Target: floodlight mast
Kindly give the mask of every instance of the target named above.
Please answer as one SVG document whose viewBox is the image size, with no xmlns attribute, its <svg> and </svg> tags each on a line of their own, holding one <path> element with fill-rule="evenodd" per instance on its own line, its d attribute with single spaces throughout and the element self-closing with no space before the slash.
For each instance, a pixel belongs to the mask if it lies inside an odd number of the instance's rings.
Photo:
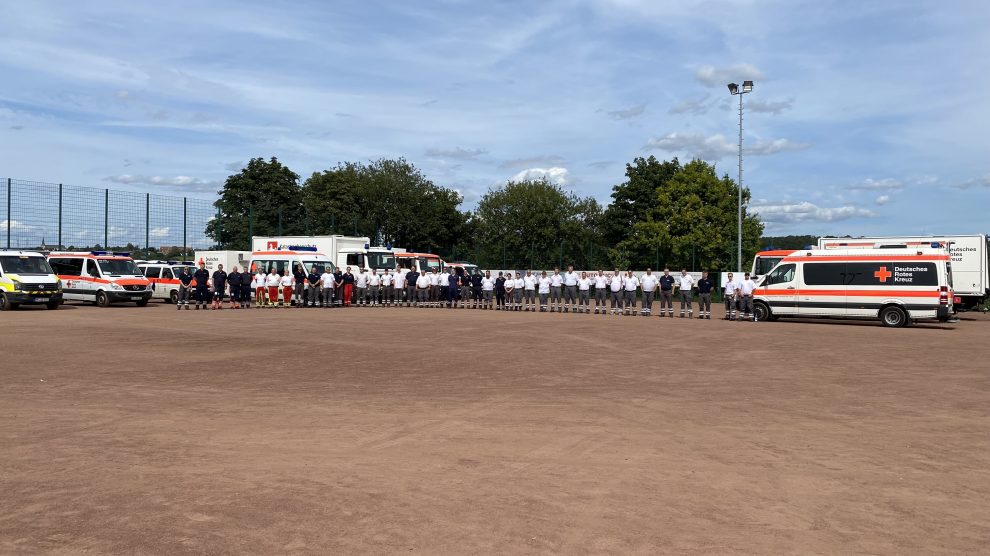
<svg viewBox="0 0 990 556">
<path fill-rule="evenodd" d="M 753 80 L 744 80 L 741 89 L 738 84 L 733 82 L 727 85 L 730 94 L 739 96 L 739 125 L 738 148 L 738 166 L 737 183 L 738 193 L 737 208 L 738 212 L 737 231 L 737 272 L 742 273 L 742 243 L 743 239 L 742 232 L 743 217 L 742 212 L 742 200 L 743 180 L 742 176 L 743 158 L 743 95 L 752 92 L 754 85 Z"/>
</svg>

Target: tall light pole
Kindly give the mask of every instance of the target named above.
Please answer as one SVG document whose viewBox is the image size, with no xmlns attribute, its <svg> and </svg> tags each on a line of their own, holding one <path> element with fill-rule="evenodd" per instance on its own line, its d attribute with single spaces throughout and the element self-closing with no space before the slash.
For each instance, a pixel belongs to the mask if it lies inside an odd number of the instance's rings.
<svg viewBox="0 0 990 556">
<path fill-rule="evenodd" d="M 729 90 L 732 95 L 738 95 L 739 99 L 739 126 L 738 149 L 738 176 L 737 180 L 738 194 L 738 217 L 737 240 L 737 272 L 742 273 L 742 241 L 743 243 L 742 230 L 743 217 L 742 210 L 742 196 L 743 184 L 742 175 L 743 153 L 743 95 L 752 92 L 754 83 L 750 79 L 743 82 L 741 89 L 736 83 L 731 83 L 727 85 Z"/>
</svg>

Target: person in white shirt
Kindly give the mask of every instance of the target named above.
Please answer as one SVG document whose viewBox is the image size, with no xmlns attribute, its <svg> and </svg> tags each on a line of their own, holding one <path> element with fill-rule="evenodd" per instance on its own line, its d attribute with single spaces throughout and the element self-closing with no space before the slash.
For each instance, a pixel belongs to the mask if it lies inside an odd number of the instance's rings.
<svg viewBox="0 0 990 556">
<path fill-rule="evenodd" d="M 401 306 L 406 288 L 406 275 L 401 270 L 397 268 L 394 273 L 393 276 L 394 296 L 393 301 L 396 306 Z"/>
<path fill-rule="evenodd" d="M 369 274 L 367 270 L 359 270 L 355 276 L 356 299 L 355 304 L 359 306 L 364 306 L 367 300 L 368 284 Z"/>
<path fill-rule="evenodd" d="M 592 281 L 588 276 L 586 272 L 582 272 L 577 284 L 578 294 L 578 312 L 582 312 L 588 314 L 590 313 L 590 289 Z"/>
<path fill-rule="evenodd" d="M 653 274 L 651 268 L 647 268 L 645 273 L 640 279 L 642 294 L 642 304 L 640 314 L 646 316 L 651 316 L 652 312 L 652 306 L 657 288 L 659 283 L 656 275 Z"/>
<path fill-rule="evenodd" d="M 640 285 L 638 278 L 633 274 L 632 270 L 628 270 L 624 279 L 623 285 L 625 298 L 624 303 L 623 315 L 630 314 L 635 316 L 636 300 L 636 295 Z"/>
<path fill-rule="evenodd" d="M 753 311 L 753 293 L 757 286 L 755 282 L 751 278 L 749 273 L 745 273 L 744 279 L 739 286 L 739 293 L 741 297 L 740 304 L 740 309 L 742 313 L 742 320 L 749 320 L 756 321 L 756 317 Z"/>
<path fill-rule="evenodd" d="M 380 296 L 381 276 L 375 271 L 370 271 L 368 278 L 368 292 L 370 300 L 370 304 L 373 306 L 379 306 Z"/>
<path fill-rule="evenodd" d="M 264 270 L 259 268 L 257 270 L 252 283 L 255 293 L 256 308 L 260 308 L 265 305 L 267 296 L 267 283 L 267 275 Z"/>
<path fill-rule="evenodd" d="M 419 276 L 416 282 L 416 299 L 415 306 L 420 307 L 427 307 L 430 302 L 431 284 L 430 274 L 424 273 Z"/>
<path fill-rule="evenodd" d="M 542 271 L 541 275 L 538 281 L 538 291 L 540 302 L 540 312 L 547 312 L 548 309 L 547 304 L 550 293 L 551 281 L 546 271 Z"/>
<path fill-rule="evenodd" d="M 491 276 L 491 271 L 486 271 L 484 276 L 482 279 L 482 290 L 483 300 L 482 309 L 486 309 L 491 310 L 493 307 L 493 294 L 495 287 L 495 281 Z"/>
<path fill-rule="evenodd" d="M 623 298 L 623 280 L 622 275 L 618 268 L 615 268 L 610 278 L 611 306 L 611 314 L 615 315 L 622 312 Z"/>
<path fill-rule="evenodd" d="M 737 300 L 739 284 L 733 279 L 733 273 L 729 272 L 726 276 L 726 282 L 724 286 L 724 291 L 725 315 L 724 320 L 735 320 L 736 316 Z"/>
<path fill-rule="evenodd" d="M 598 315 L 601 310 L 601 314 L 606 314 L 606 309 L 608 280 L 602 269 L 599 269 L 593 280 L 595 291 L 595 299 L 596 303 L 594 313 Z"/>
<path fill-rule="evenodd" d="M 561 303 L 561 290 L 563 282 L 563 278 L 560 274 L 559 268 L 555 267 L 553 273 L 550 278 L 551 282 L 550 297 L 550 312 L 558 311 L 558 312 L 562 310 Z"/>
<path fill-rule="evenodd" d="M 428 279 L 430 284 L 429 299 L 431 307 L 442 307 L 443 305 L 441 297 L 441 279 L 446 277 L 441 277 L 439 273 L 439 268 L 434 267 L 430 273 L 428 273 Z"/>
<path fill-rule="evenodd" d="M 520 273 L 516 272 L 516 279 L 514 285 L 514 300 L 516 307 L 515 311 L 521 311 L 524 306 L 523 301 L 525 282 Z"/>
<path fill-rule="evenodd" d="M 678 278 L 677 284 L 680 292 L 680 317 L 684 318 L 686 313 L 688 318 L 691 318 L 693 311 L 692 290 L 694 286 L 694 280 L 692 276 L 688 274 L 687 269 L 682 269 L 681 274 Z"/>
<path fill-rule="evenodd" d="M 515 282 L 511 272 L 507 272 L 505 278 L 504 286 L 505 292 L 505 310 L 514 311 L 515 309 L 514 298 Z"/>
<path fill-rule="evenodd" d="M 565 312 L 577 310 L 577 283 L 579 278 L 578 274 L 573 271 L 573 266 L 567 266 L 567 272 L 563 275 L 564 295 L 564 308 Z"/>
<path fill-rule="evenodd" d="M 527 270 L 526 274 L 523 280 L 524 282 L 524 310 L 536 312 L 536 290 L 537 278 L 533 275 L 531 270 Z"/>
<path fill-rule="evenodd" d="M 385 306 L 389 306 L 392 300 L 394 293 L 394 277 L 392 269 L 388 269 L 386 273 L 381 276 L 381 284 L 383 289 L 382 296 L 382 304 Z"/>
<path fill-rule="evenodd" d="M 279 280 L 279 284 L 282 290 L 282 300 L 279 306 L 290 307 L 291 305 L 294 286 L 294 278 L 292 273 L 286 270 Z"/>
<path fill-rule="evenodd" d="M 265 283 L 267 290 L 267 307 L 274 307 L 277 305 L 279 296 L 279 285 L 281 277 L 273 267 L 270 272 L 266 277 Z"/>
<path fill-rule="evenodd" d="M 321 307 L 328 308 L 332 307 L 333 303 L 334 293 L 336 285 L 335 277 L 331 270 L 329 263 L 325 268 L 321 276 L 322 298 L 321 303 Z"/>
</svg>

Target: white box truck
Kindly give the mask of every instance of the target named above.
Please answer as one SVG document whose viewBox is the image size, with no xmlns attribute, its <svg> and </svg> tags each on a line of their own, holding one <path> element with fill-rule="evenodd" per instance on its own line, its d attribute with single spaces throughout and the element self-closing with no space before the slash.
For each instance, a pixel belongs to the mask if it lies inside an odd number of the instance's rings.
<svg viewBox="0 0 990 556">
<path fill-rule="evenodd" d="M 818 248 L 823 249 L 870 249 L 899 246 L 930 248 L 935 244 L 941 247 L 947 247 L 950 255 L 952 286 L 954 293 L 954 305 L 961 310 L 970 310 L 986 300 L 990 291 L 990 272 L 988 272 L 988 247 L 986 235 L 938 236 L 861 237 L 849 238 L 824 237 L 819 239 Z"/>
<path fill-rule="evenodd" d="M 250 263 L 251 255 L 251 251 L 196 251 L 193 258 L 196 269 L 201 261 L 205 263 L 206 268 L 211 274 L 216 270 L 218 265 L 222 264 L 225 271 L 229 272 L 235 265 L 240 270 Z"/>
<path fill-rule="evenodd" d="M 331 236 L 256 236 L 252 238 L 252 251 L 290 250 L 295 247 L 314 247 L 319 252 L 328 256 L 337 268 L 343 269 L 350 265 L 352 272 L 368 270 L 381 274 L 396 267 L 395 253 L 405 251 L 404 249 L 370 246 L 370 238 L 362 236 L 329 235 Z"/>
</svg>

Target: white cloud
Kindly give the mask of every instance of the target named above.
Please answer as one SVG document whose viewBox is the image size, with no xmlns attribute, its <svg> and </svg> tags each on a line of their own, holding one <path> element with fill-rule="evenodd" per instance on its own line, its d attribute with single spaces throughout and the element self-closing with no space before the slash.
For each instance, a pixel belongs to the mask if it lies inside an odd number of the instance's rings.
<svg viewBox="0 0 990 556">
<path fill-rule="evenodd" d="M 703 97 L 696 100 L 685 100 L 678 103 L 671 107 L 667 112 L 671 114 L 687 114 L 699 116 L 706 114 L 715 103 L 710 100 L 711 94 L 707 94 Z"/>
<path fill-rule="evenodd" d="M 709 65 L 704 65 L 698 68 L 695 73 L 696 80 L 707 87 L 725 86 L 731 82 L 740 83 L 745 80 L 760 80 L 764 79 L 764 74 L 752 64 L 744 63 L 723 67 L 716 67 Z"/>
<path fill-rule="evenodd" d="M 27 225 L 22 222 L 15 220 L 10 220 L 9 223 L 11 232 L 26 232 L 31 231 L 35 227 Z M 8 220 L 4 219 L 6 220 L 0 221 L 0 230 L 6 232 L 8 225 Z"/>
<path fill-rule="evenodd" d="M 875 217 L 876 213 L 870 210 L 850 205 L 834 207 L 822 207 L 806 201 L 793 203 L 782 202 L 759 201 L 751 205 L 751 210 L 759 215 L 764 222 L 778 224 L 785 224 L 811 222 L 832 222 L 857 218 L 866 218 Z"/>
<path fill-rule="evenodd" d="M 149 233 L 150 236 L 156 238 L 162 238 L 167 236 L 170 231 L 170 227 L 155 227 L 150 230 Z"/>
<path fill-rule="evenodd" d="M 774 115 L 778 115 L 784 111 L 793 108 L 794 99 L 790 99 L 779 101 L 765 100 L 757 98 L 747 100 L 744 107 L 746 112 L 767 113 Z"/>
<path fill-rule="evenodd" d="M 881 195 L 876 198 L 875 201 L 876 204 L 881 206 L 886 204 L 890 202 L 891 198 L 890 196 L 885 194 L 886 195 Z"/>
<path fill-rule="evenodd" d="M 645 112 L 646 104 L 640 104 L 626 109 L 622 109 L 610 111 L 607 112 L 607 115 L 614 120 L 623 120 L 635 118 L 640 116 Z"/>
<path fill-rule="evenodd" d="M 890 178 L 878 179 L 867 178 L 861 182 L 850 186 L 849 189 L 877 191 L 898 191 L 904 188 L 904 184 L 898 180 Z"/>
<path fill-rule="evenodd" d="M 245 163 L 242 161 L 236 161 L 224 165 L 224 170 L 232 172 L 239 172 L 245 167 Z"/>
<path fill-rule="evenodd" d="M 958 189 L 985 188 L 990 188 L 990 173 L 980 178 L 971 179 L 953 186 Z"/>
<path fill-rule="evenodd" d="M 561 185 L 565 185 L 568 180 L 568 170 L 563 167 L 552 167 L 548 168 L 532 168 L 521 171 L 511 177 L 509 181 L 518 182 L 537 179 L 545 177 L 551 182 Z"/>
<path fill-rule="evenodd" d="M 706 136 L 700 133 L 678 133 L 674 132 L 660 138 L 651 138 L 644 147 L 647 151 L 653 149 L 685 154 L 707 160 L 718 160 L 724 157 L 737 154 L 738 150 L 738 145 L 735 141 L 731 141 L 721 134 Z M 744 155 L 769 155 L 787 151 L 801 150 L 806 148 L 810 145 L 795 143 L 789 140 L 781 138 L 768 141 L 761 141 L 744 143 Z"/>
<path fill-rule="evenodd" d="M 181 175 L 173 177 L 152 176 L 125 174 L 106 177 L 104 181 L 109 181 L 115 183 L 131 185 L 132 184 L 173 186 L 205 186 L 212 187 L 218 185 L 216 181 L 205 180 Z"/>
<path fill-rule="evenodd" d="M 444 149 L 432 148 L 427 150 L 425 154 L 430 157 L 455 159 L 460 160 L 472 160 L 488 153 L 488 151 L 480 148 L 470 148 L 466 149 L 461 147 L 456 147 L 453 149 Z"/>
<path fill-rule="evenodd" d="M 552 166 L 554 167 L 561 166 L 566 162 L 563 157 L 556 155 L 543 155 L 533 157 L 512 159 L 502 162 L 499 166 L 500 169 L 523 169 L 542 166 Z"/>
</svg>

